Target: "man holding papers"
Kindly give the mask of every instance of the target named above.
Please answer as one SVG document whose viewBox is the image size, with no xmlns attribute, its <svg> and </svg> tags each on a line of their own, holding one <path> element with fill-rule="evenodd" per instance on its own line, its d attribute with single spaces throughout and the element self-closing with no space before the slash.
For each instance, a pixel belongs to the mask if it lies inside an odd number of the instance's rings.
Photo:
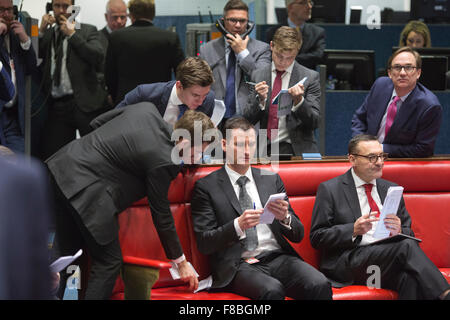
<svg viewBox="0 0 450 320">
<path fill-rule="evenodd" d="M 435 299 L 448 297 L 449 285 L 438 269 L 420 248 L 415 240 L 407 238 L 400 238 L 396 241 L 386 241 L 373 243 L 378 240 L 376 234 L 377 224 L 384 223 L 390 238 L 401 233 L 408 236 L 414 236 L 411 226 L 411 219 L 401 196 L 396 212 L 383 212 L 383 203 L 388 206 L 388 189 L 396 185 L 394 183 L 381 179 L 384 161 L 387 157 L 376 137 L 369 135 L 357 135 L 351 139 L 348 149 L 348 156 L 352 168 L 342 175 L 320 184 L 317 193 L 312 218 L 310 238 L 312 246 L 321 251 L 320 270 L 329 278 L 339 282 L 339 286 L 354 284 L 366 285 L 370 274 L 367 270 L 369 266 L 379 266 L 381 273 L 381 287 L 397 291 L 400 299 Z M 385 214 L 384 222 L 377 215 L 381 211 Z"/>
<path fill-rule="evenodd" d="M 288 242 L 300 242 L 304 235 L 304 227 L 290 205 L 286 196 L 266 205 L 265 216 L 269 211 L 275 216 L 271 224 L 260 224 L 260 219 L 264 206 L 272 194 L 285 193 L 285 188 L 278 174 L 250 167 L 256 148 L 256 133 L 252 125 L 243 118 L 231 118 L 225 124 L 226 139 L 222 139 L 222 146 L 226 154 L 226 166 L 197 181 L 192 195 L 192 217 L 199 250 L 204 254 L 208 255 L 213 279 L 212 290 L 228 291 L 254 299 L 264 299 L 268 300 L 283 299 L 287 296 L 297 299 L 332 299 L 331 287 L 327 279 L 317 270 L 303 261 Z"/>
<path fill-rule="evenodd" d="M 319 126 L 320 110 L 320 86 L 318 73 L 299 64 L 295 59 L 302 43 L 301 34 L 295 29 L 288 27 L 280 27 L 276 32 L 270 44 L 272 52 L 272 64 L 262 68 L 255 69 L 251 77 L 256 84 L 254 87 L 256 95 L 250 94 L 243 114 L 251 123 L 255 124 L 260 121 L 260 129 L 267 129 L 268 143 L 272 148 L 271 153 L 289 154 L 299 156 L 303 153 L 314 153 L 319 151 L 314 135 L 314 130 Z M 277 103 L 274 99 L 282 89 L 288 91 L 279 95 Z M 278 144 L 278 153 L 273 146 Z M 258 154 L 263 154 L 261 150 Z"/>
</svg>

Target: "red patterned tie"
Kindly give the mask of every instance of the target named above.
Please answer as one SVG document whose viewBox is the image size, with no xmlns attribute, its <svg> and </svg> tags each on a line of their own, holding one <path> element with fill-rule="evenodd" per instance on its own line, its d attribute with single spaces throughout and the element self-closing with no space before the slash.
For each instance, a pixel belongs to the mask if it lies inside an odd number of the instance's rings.
<svg viewBox="0 0 450 320">
<path fill-rule="evenodd" d="M 272 137 L 271 132 L 272 129 L 278 129 L 278 118 L 277 114 L 278 110 L 278 105 L 274 104 L 271 104 L 270 106 L 268 118 L 267 131 L 268 138 L 271 140 L 276 137 Z M 280 71 L 276 70 L 276 77 L 273 86 L 271 96 L 271 103 L 273 100 L 280 91 L 281 89 L 281 83 L 282 85 L 281 77 L 284 72 L 285 71 Z"/>
<path fill-rule="evenodd" d="M 385 137 L 386 137 L 394 121 L 397 111 L 397 102 L 401 99 L 397 96 L 396 95 L 388 108 L 386 121 L 385 130 Z"/>
<path fill-rule="evenodd" d="M 372 184 L 364 184 L 365 192 L 368 199 L 369 207 L 370 205 L 371 212 L 377 212 L 377 214 L 375 214 L 375 217 L 379 217 L 380 213 L 379 209 L 376 203 L 372 197 L 371 193 L 373 186 Z"/>
</svg>

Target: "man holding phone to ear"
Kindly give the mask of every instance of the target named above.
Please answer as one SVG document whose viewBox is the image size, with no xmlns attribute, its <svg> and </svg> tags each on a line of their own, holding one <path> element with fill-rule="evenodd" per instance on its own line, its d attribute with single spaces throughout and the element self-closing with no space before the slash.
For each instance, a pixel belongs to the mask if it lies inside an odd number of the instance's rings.
<svg viewBox="0 0 450 320">
<path fill-rule="evenodd" d="M 16 152 L 24 152 L 24 121 L 25 99 L 25 75 L 29 74 L 36 70 L 36 56 L 31 44 L 31 39 L 27 34 L 23 26 L 17 19 L 14 14 L 14 9 L 12 0 L 0 0 L 0 62 L 11 80 L 14 87 L 14 92 L 11 100 L 8 101 L 0 100 L 0 145 L 4 145 Z"/>
<path fill-rule="evenodd" d="M 95 72 L 101 70 L 104 59 L 104 52 L 95 26 L 81 23 L 78 29 L 74 21 L 68 22 L 72 12 L 68 12 L 69 7 L 76 4 L 74 0 L 52 0 L 53 15 L 47 13 L 42 18 L 39 33 L 39 55 L 43 60 L 41 66 L 43 74 L 43 89 L 48 108 L 48 118 L 44 128 L 42 151 L 42 158 L 46 158 L 71 141 L 76 138 L 76 129 L 82 137 L 93 130 L 89 124 L 96 116 L 105 111 L 106 92 Z"/>
<path fill-rule="evenodd" d="M 213 71 L 215 81 L 211 88 L 216 94 L 216 99 L 223 99 L 226 107 L 226 111 L 224 120 L 231 117 L 235 114 L 242 114 L 243 108 L 247 101 L 247 97 L 250 92 L 250 86 L 245 82 L 249 80 L 251 72 L 254 70 L 271 63 L 271 55 L 269 45 L 265 43 L 251 38 L 247 35 L 243 36 L 249 28 L 248 10 L 248 6 L 240 0 L 229 0 L 224 8 L 224 16 L 221 21 L 223 28 L 224 37 L 210 41 L 204 46 L 200 48 L 200 56 L 207 61 Z"/>
</svg>

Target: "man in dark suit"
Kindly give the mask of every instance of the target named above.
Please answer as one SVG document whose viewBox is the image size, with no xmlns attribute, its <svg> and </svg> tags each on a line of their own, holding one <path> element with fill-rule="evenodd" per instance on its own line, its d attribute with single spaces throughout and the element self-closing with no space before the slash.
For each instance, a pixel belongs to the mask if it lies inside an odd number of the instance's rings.
<svg viewBox="0 0 450 320">
<path fill-rule="evenodd" d="M 197 181 L 192 195 L 192 217 L 199 250 L 204 254 L 208 255 L 213 279 L 212 288 L 228 291 L 254 299 L 283 299 L 287 296 L 297 299 L 331 299 L 332 295 L 330 284 L 326 278 L 312 266 L 304 262 L 288 242 L 300 242 L 304 235 L 304 227 L 290 205 L 287 197 L 272 202 L 267 206 L 274 215 L 274 221 L 268 225 L 259 223 L 263 208 L 270 195 L 287 192 L 278 174 L 250 167 L 250 163 L 256 148 L 256 133 L 253 127 L 245 118 L 233 117 L 226 122 L 224 127 L 227 139 L 222 140 L 222 147 L 226 153 L 226 166 Z"/>
<path fill-rule="evenodd" d="M 325 39 L 325 31 L 322 27 L 306 22 L 311 19 L 313 5 L 313 1 L 309 0 L 285 0 L 287 12 L 287 20 L 283 21 L 279 21 L 279 25 L 269 28 L 266 33 L 266 41 L 270 43 L 276 30 L 281 26 L 289 26 L 295 28 L 301 32 L 303 40 L 302 46 L 296 58 L 298 63 L 310 69 L 316 69 L 316 66 L 322 62 L 326 44 Z"/>
<path fill-rule="evenodd" d="M 0 99 L 5 101 L 9 101 L 14 97 L 15 91 L 14 85 L 11 80 L 10 76 L 7 71 L 3 66 L 3 64 L 0 60 L 0 75 L 1 73 L 0 80 Z"/>
<path fill-rule="evenodd" d="M 256 83 L 255 88 L 257 95 L 250 95 L 243 115 L 254 124 L 260 121 L 260 129 L 267 129 L 268 141 L 270 146 L 278 144 L 279 153 L 300 156 L 306 152 L 319 152 L 314 135 L 314 130 L 318 127 L 320 115 L 320 86 L 318 73 L 302 66 L 294 60 L 302 44 L 301 35 L 297 30 L 289 27 L 280 27 L 276 32 L 270 44 L 272 52 L 272 64 L 254 71 L 251 77 L 252 81 Z M 278 104 L 272 104 L 273 99 L 282 89 L 287 89 L 292 101 L 290 109 L 281 115 L 278 114 Z M 266 154 L 261 149 L 259 155 Z M 306 77 L 304 84 L 299 82 Z M 269 132 L 276 129 L 276 132 Z"/>
<path fill-rule="evenodd" d="M 124 28 L 126 25 L 128 16 L 126 3 L 122 0 L 110 0 L 107 2 L 105 16 L 106 24 L 104 28 L 99 31 L 99 39 L 104 49 L 105 55 L 108 47 L 110 34 L 114 31 Z"/>
<path fill-rule="evenodd" d="M 417 52 L 407 46 L 397 50 L 390 58 L 388 62 L 388 77 L 381 77 L 376 80 L 364 102 L 355 112 L 352 119 L 352 136 L 364 133 L 375 135 L 382 144 L 383 150 L 392 157 L 427 157 L 433 155 L 435 144 L 442 120 L 442 106 L 435 95 L 421 84 L 417 82 L 421 73 L 421 57 Z"/>
<path fill-rule="evenodd" d="M 52 4 L 55 16 L 48 14 L 43 16 L 40 28 L 39 55 L 43 60 L 42 64 L 44 91 L 47 98 L 48 116 L 44 129 L 42 158 L 46 158 L 76 137 L 76 129 L 83 136 L 91 131 L 89 124 L 93 118 L 102 112 L 105 105 L 106 93 L 96 74 L 101 68 L 104 56 L 96 27 L 83 23 L 79 29 L 75 28 L 75 21 L 71 24 L 66 22 L 71 13 L 67 13 L 67 8 L 75 2 L 69 0 L 53 0 Z M 55 26 L 50 26 L 56 22 Z"/>
<path fill-rule="evenodd" d="M 203 141 L 203 132 L 215 128 L 210 119 L 202 113 L 188 110 L 173 127 L 165 122 L 154 105 L 148 102 L 143 102 L 124 108 L 117 108 L 101 115 L 92 122 L 93 132 L 68 144 L 47 160 L 57 200 L 56 223 L 56 240 L 63 255 L 72 254 L 85 244 L 91 259 L 89 279 L 85 299 L 109 299 L 122 263 L 122 256 L 118 236 L 118 227 L 117 216 L 137 200 L 147 195 L 154 223 L 167 257 L 177 263 L 182 280 L 189 282 L 191 290 L 198 286 L 198 280 L 186 260 L 177 235 L 169 205 L 168 194 L 170 183 L 180 173 L 182 163 L 187 164 L 197 163 L 208 143 Z M 201 145 L 194 146 L 194 124 L 195 120 L 201 123 Z M 173 128 L 187 130 L 190 136 L 182 135 L 176 144 L 171 140 Z M 62 287 L 66 281 L 62 276 Z"/>
<path fill-rule="evenodd" d="M 0 279 L 0 300 L 32 300 L 51 299 L 50 288 L 49 252 L 47 247 L 48 239 L 48 223 L 50 212 L 50 202 L 48 180 L 46 173 L 42 165 L 36 161 L 25 159 L 18 155 L 14 156 L 14 161 L 7 160 L 0 152 Z"/>
<path fill-rule="evenodd" d="M 36 56 L 31 44 L 31 40 L 26 33 L 22 24 L 14 18 L 13 9 L 13 4 L 11 0 L 0 0 L 0 6 L 1 10 L 0 15 L 0 61 L 2 64 L 2 71 L 8 74 L 9 78 L 13 85 L 13 96 L 9 99 L 0 99 L 0 144 L 4 145 L 16 152 L 20 153 L 24 152 L 25 116 L 25 76 L 35 72 L 37 68 Z M 11 83 L 8 80 L 4 83 Z"/>
<path fill-rule="evenodd" d="M 123 0 L 109 0 L 106 6 L 105 19 L 107 23 L 105 27 L 98 31 L 99 39 L 103 48 L 104 54 L 106 58 L 107 49 L 109 44 L 109 40 L 111 32 L 124 28 L 126 25 L 128 16 L 127 13 L 127 6 Z M 101 82 L 105 87 L 106 92 L 107 91 L 106 86 L 104 74 L 104 68 L 105 62 L 103 62 L 101 67 L 101 71 L 98 72 L 98 76 Z M 113 107 L 113 101 L 111 95 L 108 95 L 107 104 L 109 107 Z"/>
<path fill-rule="evenodd" d="M 247 31 L 249 20 L 248 11 L 248 7 L 242 0 L 229 0 L 224 8 L 224 13 L 223 24 L 227 34 L 220 38 L 210 41 L 200 48 L 200 57 L 206 60 L 211 67 L 213 71 L 215 81 L 212 87 L 216 95 L 216 98 L 224 101 L 226 108 L 224 119 L 229 118 L 236 114 L 241 115 L 246 104 L 248 96 L 250 93 L 250 87 L 246 82 L 249 80 L 251 72 L 262 67 L 267 64 L 270 64 L 270 47 L 265 43 L 255 39 L 251 39 L 250 36 L 240 37 Z"/>
<path fill-rule="evenodd" d="M 189 57 L 184 60 L 178 65 L 176 75 L 176 81 L 171 81 L 163 83 L 157 83 L 140 85 L 125 96 L 124 100 L 117 105 L 117 108 L 144 101 L 148 101 L 155 105 L 165 121 L 173 125 L 182 114 L 188 109 L 200 111 L 211 117 L 215 108 L 214 92 L 209 90 L 214 81 L 211 69 L 205 60 L 197 57 Z"/>
<path fill-rule="evenodd" d="M 116 104 L 123 100 L 126 93 L 136 88 L 138 85 L 157 82 L 166 82 L 172 80 L 172 74 L 178 65 L 184 58 L 184 53 L 181 47 L 180 41 L 176 33 L 160 29 L 154 26 L 152 22 L 155 15 L 155 5 L 153 0 L 130 0 L 128 4 L 129 12 L 132 25 L 128 27 L 118 30 L 111 34 L 105 64 L 105 76 L 106 84 L 114 102 Z"/>
<path fill-rule="evenodd" d="M 366 285 L 368 280 L 368 267 L 374 265 L 380 267 L 380 283 L 382 287 L 398 291 L 399 299 L 426 299 L 449 298 L 450 286 L 437 268 L 420 248 L 415 240 L 407 239 L 371 245 L 376 239 L 373 235 L 379 221 L 377 216 L 381 209 L 388 190 L 394 183 L 381 179 L 384 161 L 387 157 L 376 137 L 369 135 L 359 135 L 352 138 L 348 148 L 348 157 L 352 167 L 347 173 L 320 184 L 317 193 L 313 211 L 310 238 L 312 246 L 321 251 L 320 269 L 327 277 L 345 285 L 358 284 Z M 411 220 L 402 197 L 397 212 L 387 214 L 384 223 L 391 236 L 401 233 L 414 236 L 411 226 Z"/>
</svg>

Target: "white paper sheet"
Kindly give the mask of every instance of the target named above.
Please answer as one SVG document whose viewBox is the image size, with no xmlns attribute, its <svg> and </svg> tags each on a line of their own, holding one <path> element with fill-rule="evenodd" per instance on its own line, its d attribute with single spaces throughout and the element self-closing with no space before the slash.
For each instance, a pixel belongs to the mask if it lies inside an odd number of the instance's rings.
<svg viewBox="0 0 450 320">
<path fill-rule="evenodd" d="M 211 120 L 214 124 L 217 128 L 217 126 L 223 118 L 224 114 L 225 114 L 226 108 L 223 101 L 215 99 L 215 105 L 211 118 Z"/>
<path fill-rule="evenodd" d="M 398 208 L 403 192 L 404 188 L 400 186 L 389 187 L 380 215 L 380 220 L 379 220 L 375 231 L 373 235 L 374 238 L 380 239 L 384 238 L 389 237 L 390 231 L 385 227 L 384 220 L 387 214 L 397 213 Z"/>
<path fill-rule="evenodd" d="M 198 289 L 193 292 L 196 293 L 203 290 L 208 290 L 212 285 L 213 279 L 211 274 L 210 276 L 200 281 L 199 282 Z"/>
<path fill-rule="evenodd" d="M 80 257 L 83 252 L 81 248 L 74 256 L 65 256 L 61 257 L 55 261 L 50 265 L 50 271 L 54 273 L 59 272 L 63 270 L 68 266 L 75 260 L 79 257 Z"/>
<path fill-rule="evenodd" d="M 274 215 L 268 208 L 268 204 L 279 199 L 284 200 L 286 196 L 286 193 L 280 193 L 276 194 L 271 194 L 264 207 L 264 212 L 261 214 L 260 219 L 260 224 L 271 224 L 273 221 L 275 216 Z"/>
</svg>

